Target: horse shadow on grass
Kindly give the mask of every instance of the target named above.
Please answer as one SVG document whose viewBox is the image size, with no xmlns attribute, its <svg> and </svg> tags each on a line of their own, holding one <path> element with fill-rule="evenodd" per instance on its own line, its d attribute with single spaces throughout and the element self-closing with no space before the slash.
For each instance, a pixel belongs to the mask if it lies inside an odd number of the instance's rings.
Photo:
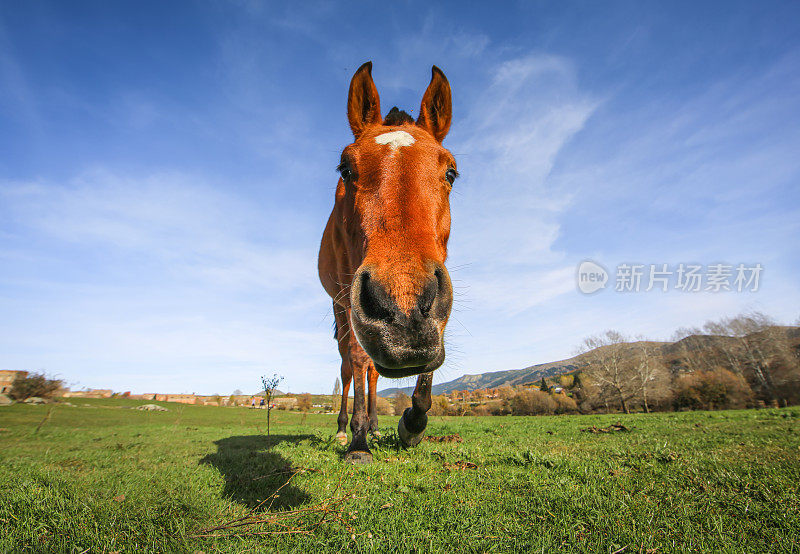
<svg viewBox="0 0 800 554">
<path fill-rule="evenodd" d="M 199 463 L 213 466 L 219 470 L 225 480 L 223 495 L 227 498 L 250 508 L 277 510 L 291 509 L 308 501 L 310 496 L 289 482 L 294 472 L 289 461 L 272 449 L 277 445 L 285 442 L 296 444 L 307 439 L 314 439 L 314 435 L 272 435 L 268 437 L 260 435 L 234 436 L 215 441 L 218 451 L 201 459 Z"/>
</svg>

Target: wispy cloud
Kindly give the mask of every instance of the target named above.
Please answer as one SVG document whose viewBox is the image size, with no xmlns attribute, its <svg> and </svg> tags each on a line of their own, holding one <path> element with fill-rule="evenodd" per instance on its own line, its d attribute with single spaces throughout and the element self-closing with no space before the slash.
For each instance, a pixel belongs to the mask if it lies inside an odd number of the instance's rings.
<svg viewBox="0 0 800 554">
<path fill-rule="evenodd" d="M 24 361 L 37 345 L 47 344 L 47 352 L 35 356 L 52 371 L 77 371 L 81 359 L 92 359 L 91 365 L 118 368 L 121 372 L 139 365 L 189 379 L 199 390 L 214 380 L 211 374 L 224 368 L 237 380 L 237 371 L 252 372 L 254 366 L 288 368 L 296 364 L 296 352 L 303 351 L 306 377 L 294 378 L 292 385 L 311 387 L 315 374 L 336 361 L 329 324 L 322 321 L 328 308 L 315 277 L 315 251 L 310 242 L 296 240 L 312 230 L 302 216 L 277 206 L 255 205 L 191 176 L 175 173 L 123 178 L 106 170 L 94 170 L 64 184 L 6 183 L 0 189 L 7 233 L 0 252 L 7 268 L 0 280 L 0 288 L 16 293 L 0 298 L 3 313 L 13 314 L 13 327 L 6 320 L 0 343 L 6 365 Z M 141 389 L 148 377 L 131 374 L 128 380 L 115 376 L 118 386 Z M 99 387 L 102 375 L 83 369 L 86 381 Z"/>
<path fill-rule="evenodd" d="M 25 132 L 40 133 L 42 125 L 41 117 L 33 93 L 23 69 L 14 54 L 14 48 L 9 38 L 3 18 L 0 15 L 0 84 L 0 116 L 13 120 L 21 120 L 22 126 Z"/>
<path fill-rule="evenodd" d="M 68 248 L 83 250 L 106 249 L 115 253 L 140 257 L 194 278 L 212 277 L 224 280 L 228 286 L 238 279 L 250 286 L 286 290 L 294 286 L 308 287 L 314 279 L 309 270 L 314 248 L 300 249 L 295 241 L 298 236 L 312 233 L 312 228 L 301 214 L 294 213 L 282 206 L 270 205 L 257 206 L 209 184 L 196 177 L 178 173 L 155 174 L 142 177 L 121 177 L 105 170 L 95 170 L 79 176 L 65 185 L 23 184 L 6 184 L 0 193 L 7 202 L 7 225 L 13 221 L 17 229 L 24 228 Z"/>
<path fill-rule="evenodd" d="M 485 88 L 469 106 L 467 116 L 458 126 L 469 131 L 456 134 L 451 148 L 456 154 L 462 174 L 454 200 L 454 229 L 451 249 L 454 264 L 469 263 L 467 280 L 482 311 L 515 312 L 529 308 L 569 290 L 564 277 L 569 271 L 560 266 L 564 256 L 552 248 L 560 233 L 560 216 L 571 202 L 574 192 L 566 187 L 552 186 L 547 180 L 560 152 L 572 137 L 581 130 L 599 102 L 577 87 L 575 70 L 567 59 L 535 54 L 503 62 L 484 76 Z"/>
</svg>

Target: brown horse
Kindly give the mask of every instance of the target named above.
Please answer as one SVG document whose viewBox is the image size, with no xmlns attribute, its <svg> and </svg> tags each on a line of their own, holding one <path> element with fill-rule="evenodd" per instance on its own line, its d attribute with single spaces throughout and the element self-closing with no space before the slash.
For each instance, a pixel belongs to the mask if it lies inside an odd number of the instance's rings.
<svg viewBox="0 0 800 554">
<path fill-rule="evenodd" d="M 432 374 L 445 359 L 443 336 L 452 305 L 452 285 L 445 264 L 450 227 L 449 195 L 457 174 L 454 156 L 441 144 L 450 127 L 452 112 L 450 85 L 441 70 L 434 66 L 430 83 L 423 97 L 417 121 L 395 107 L 383 118 L 381 114 L 379 96 L 371 75 L 372 62 L 362 64 L 351 80 L 346 113 L 355 139 L 342 153 L 334 206 L 323 235 L 318 264 L 320 279 L 327 293 L 332 297 L 336 332 L 341 357 L 342 395 L 337 437 L 345 445 L 349 383 L 354 378 L 354 406 L 350 425 L 353 436 L 345 460 L 362 464 L 372 460 L 367 443 L 367 431 L 377 434 L 376 387 L 378 376 L 397 378 L 419 374 L 411 405 L 400 418 L 397 431 L 403 444 L 410 447 L 421 442 L 430 408 Z M 368 382 L 369 398 L 365 400 L 365 377 Z"/>
</svg>

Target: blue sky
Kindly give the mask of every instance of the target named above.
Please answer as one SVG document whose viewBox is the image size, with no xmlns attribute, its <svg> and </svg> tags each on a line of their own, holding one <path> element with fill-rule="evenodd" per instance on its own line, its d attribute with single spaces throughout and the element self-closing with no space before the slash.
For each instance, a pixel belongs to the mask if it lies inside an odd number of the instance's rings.
<svg viewBox="0 0 800 554">
<path fill-rule="evenodd" d="M 328 392 L 338 372 L 339 359 L 331 333 L 331 305 L 316 278 L 316 248 L 332 204 L 340 150 L 352 139 L 345 117 L 346 88 L 356 67 L 370 59 L 385 111 L 395 104 L 415 114 L 434 63 L 446 72 L 454 93 L 454 123 L 445 144 L 456 155 L 461 175 L 451 199 L 453 218 L 449 263 L 458 296 L 448 335 L 448 360 L 434 378 L 439 383 L 469 373 L 515 368 L 572 356 L 583 338 L 611 327 L 633 335 L 667 338 L 676 327 L 756 308 L 790 323 L 800 315 L 800 124 L 800 5 L 795 2 L 559 2 L 447 4 L 400 2 L 379 9 L 375 4 L 210 2 L 190 3 L 4 2 L 0 15 L 0 361 L 0 368 L 48 371 L 76 385 L 116 390 L 215 393 L 257 389 L 261 373 L 282 373 L 289 391 Z M 619 263 L 760 263 L 764 268 L 758 292 L 614 292 L 613 285 L 589 297 L 576 291 L 575 270 L 584 258 L 598 261 L 612 272 Z"/>
</svg>

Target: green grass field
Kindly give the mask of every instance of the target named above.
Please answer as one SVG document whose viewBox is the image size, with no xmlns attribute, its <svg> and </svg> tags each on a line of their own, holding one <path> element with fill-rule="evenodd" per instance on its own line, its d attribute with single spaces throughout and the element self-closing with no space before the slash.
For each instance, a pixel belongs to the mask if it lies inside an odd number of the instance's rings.
<svg viewBox="0 0 800 554">
<path fill-rule="evenodd" d="M 383 438 L 373 442 L 374 464 L 356 467 L 342 463 L 343 447 L 332 441 L 336 417 L 273 411 L 272 444 L 265 438 L 265 412 L 256 410 L 163 404 L 169 412 L 143 412 L 125 408 L 144 402 L 125 400 L 76 400 L 80 407 L 16 405 L 0 409 L 0 551 L 79 552 L 415 551 L 528 552 L 534 551 L 641 552 L 699 551 L 800 552 L 800 409 L 593 416 L 515 417 L 431 417 L 428 435 L 459 434 L 463 442 L 426 442 L 409 452 L 398 448 L 394 432 L 397 417 L 381 417 Z M 247 515 L 255 507 L 254 515 L 267 522 L 208 532 L 213 527 Z M 592 426 L 604 427 L 619 421 L 631 431 L 594 434 L 580 430 Z"/>
</svg>

